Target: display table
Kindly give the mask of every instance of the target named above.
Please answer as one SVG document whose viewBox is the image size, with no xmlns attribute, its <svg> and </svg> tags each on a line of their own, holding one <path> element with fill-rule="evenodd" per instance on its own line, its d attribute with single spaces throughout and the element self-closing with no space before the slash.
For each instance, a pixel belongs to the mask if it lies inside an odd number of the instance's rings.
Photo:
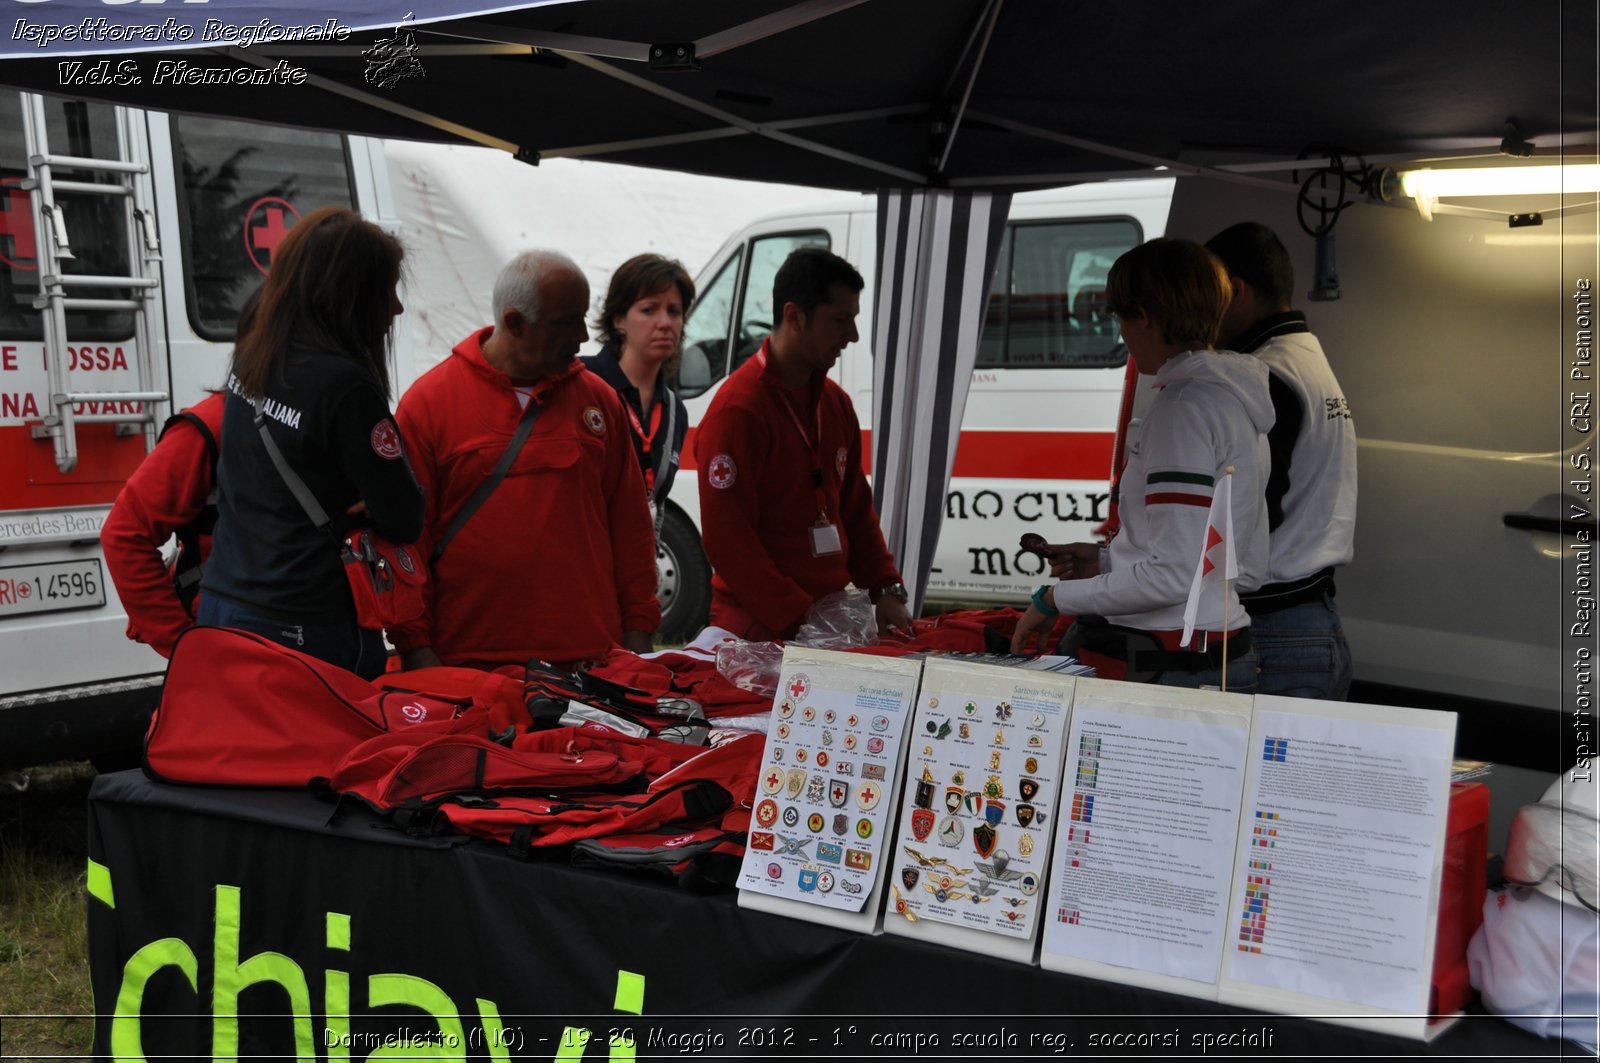
<svg viewBox="0 0 1600 1063">
<path fill-rule="evenodd" d="M 128 771 L 98 778 L 89 797 L 89 932 L 98 1055 L 251 1057 L 390 1058 L 578 1058 L 591 1029 L 590 1058 L 603 1058 L 611 1029 L 631 1031 L 639 1058 L 685 1054 L 730 1058 L 942 1055 L 947 1058 L 1124 1053 L 1138 1055 L 1427 1055 L 1523 1058 L 1560 1055 L 1562 1044 L 1533 1037 L 1492 1016 L 1470 1015 L 1428 1045 L 1379 1036 L 1310 1020 L 1252 1013 L 988 958 L 890 935 L 867 936 L 740 909 L 732 892 L 695 896 L 666 881 L 513 858 L 505 848 L 452 837 L 410 838 L 351 803 L 336 806 L 306 794 L 169 786 Z"/>
</svg>

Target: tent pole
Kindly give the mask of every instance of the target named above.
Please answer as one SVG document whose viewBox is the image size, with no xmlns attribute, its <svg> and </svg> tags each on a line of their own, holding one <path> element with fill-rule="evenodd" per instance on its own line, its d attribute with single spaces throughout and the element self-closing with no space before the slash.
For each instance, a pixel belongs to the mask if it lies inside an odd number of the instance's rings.
<svg viewBox="0 0 1600 1063">
<path fill-rule="evenodd" d="M 959 103 L 951 120 L 950 129 L 945 139 L 944 147 L 936 167 L 936 172 L 942 174 L 948 162 L 964 114 L 971 97 L 972 90 L 986 54 L 1000 10 L 1004 0 L 990 0 L 990 5 L 983 19 L 982 38 Z"/>
<path fill-rule="evenodd" d="M 575 53 L 559 53 L 567 60 L 689 109 L 709 116 L 752 134 L 888 175 L 920 186 L 926 183 L 926 175 L 794 136 L 762 124 L 744 119 L 721 109 L 699 101 L 586 55 Z"/>
<path fill-rule="evenodd" d="M 972 117 L 1010 131 L 1120 159 L 1170 171 L 1160 175 L 1205 175 L 1228 179 L 1236 182 L 1276 188 L 1283 182 L 1264 178 L 1256 178 L 1246 175 L 1128 150 L 985 113 L 971 111 Z M 1302 167 L 1309 165 L 1305 160 L 1301 162 Z"/>
<path fill-rule="evenodd" d="M 748 129 L 731 126 L 693 132 L 541 150 L 540 158 L 586 158 L 622 152 L 727 138 L 736 136 L 755 135 Z M 870 110 L 781 120 L 761 123 L 762 130 L 784 130 L 823 125 L 841 125 L 904 114 L 921 114 L 927 110 L 923 105 L 916 104 Z"/>
<path fill-rule="evenodd" d="M 696 57 L 703 59 L 768 37 L 864 3 L 867 0 L 806 0 L 786 9 L 702 38 L 694 43 Z"/>
<path fill-rule="evenodd" d="M 318 88 L 400 116 L 471 142 L 515 155 L 521 150 L 519 145 L 480 131 L 398 103 L 377 94 L 353 88 L 340 82 L 307 72 L 307 76 L 304 83 Z M 220 52 L 229 58 L 260 69 L 271 69 L 275 62 L 271 57 L 251 54 L 248 49 L 227 49 Z"/>
</svg>

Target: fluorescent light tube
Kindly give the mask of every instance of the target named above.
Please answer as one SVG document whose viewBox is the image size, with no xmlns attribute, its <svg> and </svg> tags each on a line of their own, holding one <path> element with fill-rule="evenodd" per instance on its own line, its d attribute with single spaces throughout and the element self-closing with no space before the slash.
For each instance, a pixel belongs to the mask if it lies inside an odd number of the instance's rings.
<svg viewBox="0 0 1600 1063">
<path fill-rule="evenodd" d="M 1402 190 L 1407 195 L 1420 200 L 1433 200 L 1456 197 L 1537 195 L 1562 193 L 1577 194 L 1600 191 L 1600 165 L 1540 165 L 1442 169 L 1424 169 L 1401 172 L 1400 177 Z"/>
</svg>

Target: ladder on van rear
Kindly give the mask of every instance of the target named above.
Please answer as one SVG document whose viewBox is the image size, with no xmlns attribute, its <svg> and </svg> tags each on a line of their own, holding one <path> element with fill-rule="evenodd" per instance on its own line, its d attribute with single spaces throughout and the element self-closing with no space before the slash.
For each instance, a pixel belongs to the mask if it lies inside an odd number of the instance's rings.
<svg viewBox="0 0 1600 1063">
<path fill-rule="evenodd" d="M 141 131 L 135 116 L 128 108 L 115 107 L 117 150 L 114 157 L 89 157 L 53 154 L 50 149 L 43 97 L 25 92 L 21 97 L 28 177 L 21 186 L 29 192 L 35 232 L 44 235 L 38 240 L 39 294 L 32 305 L 43 312 L 49 411 L 33 429 L 34 438 L 52 437 L 57 468 L 70 473 L 78 463 L 77 424 L 114 423 L 119 434 L 145 433 L 147 448 L 154 445 L 158 425 L 157 408 L 170 398 L 158 385 L 147 312 L 159 289 L 160 248 L 151 197 L 149 164 L 141 158 Z M 67 317 L 68 310 L 131 311 L 134 322 L 136 381 L 130 391 L 74 391 L 70 384 Z M 126 276 L 68 273 L 73 258 L 67 214 L 56 195 L 61 192 L 115 197 L 122 201 L 130 268 Z M 60 170 L 108 176 L 110 181 L 63 179 L 55 175 Z M 78 412 L 76 406 L 87 403 L 118 410 L 137 403 L 137 412 Z"/>
</svg>

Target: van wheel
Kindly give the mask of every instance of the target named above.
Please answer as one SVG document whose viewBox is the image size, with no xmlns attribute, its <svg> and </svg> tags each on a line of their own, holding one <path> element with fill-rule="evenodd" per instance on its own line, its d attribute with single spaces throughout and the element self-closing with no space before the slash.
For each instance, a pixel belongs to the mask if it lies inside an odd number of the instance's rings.
<svg viewBox="0 0 1600 1063">
<path fill-rule="evenodd" d="M 682 644 L 694 638 L 705 625 L 709 615 L 711 570 L 696 529 L 687 517 L 674 506 L 669 505 L 666 510 L 657 546 L 658 597 L 662 612 L 662 622 L 657 641 L 666 644 Z"/>
</svg>

